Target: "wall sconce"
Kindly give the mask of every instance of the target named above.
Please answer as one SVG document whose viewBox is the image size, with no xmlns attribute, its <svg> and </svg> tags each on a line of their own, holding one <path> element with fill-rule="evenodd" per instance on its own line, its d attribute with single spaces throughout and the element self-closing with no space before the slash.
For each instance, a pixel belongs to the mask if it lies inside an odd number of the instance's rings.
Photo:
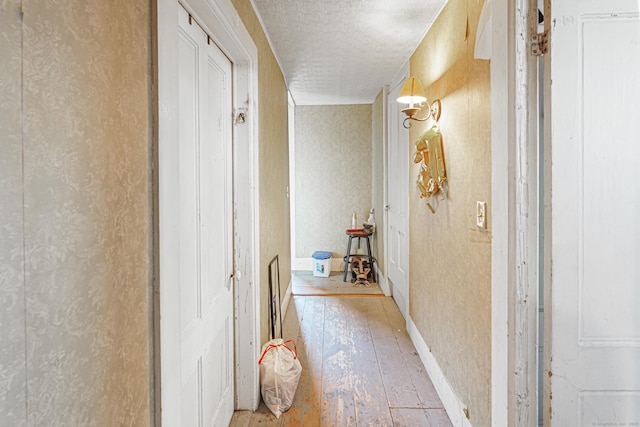
<svg viewBox="0 0 640 427">
<path fill-rule="evenodd" d="M 403 122 L 403 126 L 407 129 L 411 127 L 411 123 L 407 122 L 410 120 L 419 121 L 425 121 L 431 118 L 436 122 L 439 120 L 441 111 L 441 100 L 435 99 L 430 105 L 428 102 L 421 83 L 419 79 L 415 77 L 409 77 L 405 82 L 396 101 L 402 103 L 409 104 L 409 107 L 400 110 L 407 115 Z M 428 114 L 423 118 L 416 118 L 415 115 L 423 108 L 423 103 L 426 103 Z"/>
</svg>

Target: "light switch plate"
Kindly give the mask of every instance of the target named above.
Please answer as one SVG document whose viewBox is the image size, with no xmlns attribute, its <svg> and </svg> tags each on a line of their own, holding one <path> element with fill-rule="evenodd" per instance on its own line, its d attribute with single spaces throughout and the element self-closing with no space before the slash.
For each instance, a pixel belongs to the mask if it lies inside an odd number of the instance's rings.
<svg viewBox="0 0 640 427">
<path fill-rule="evenodd" d="M 487 228 L 486 221 L 486 202 L 481 201 L 477 201 L 476 204 L 476 221 L 477 227 L 481 229 L 485 229 Z"/>
</svg>

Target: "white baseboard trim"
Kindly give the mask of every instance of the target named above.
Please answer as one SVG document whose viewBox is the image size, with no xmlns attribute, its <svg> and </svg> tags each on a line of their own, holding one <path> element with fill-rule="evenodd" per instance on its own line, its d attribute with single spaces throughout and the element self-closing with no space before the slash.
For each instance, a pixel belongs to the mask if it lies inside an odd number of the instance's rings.
<svg viewBox="0 0 640 427">
<path fill-rule="evenodd" d="M 410 337 L 433 383 L 435 388 L 454 427 L 472 427 L 472 425 L 465 415 L 466 407 L 458 398 L 448 383 L 442 371 L 437 362 L 410 316 L 407 320 L 407 329 Z"/>
<path fill-rule="evenodd" d="M 386 296 L 391 296 L 391 293 L 387 278 L 382 274 L 381 274 L 376 262 L 375 264 L 374 262 L 374 268 L 376 272 L 376 277 L 379 285 L 382 291 L 385 295 Z"/>
</svg>

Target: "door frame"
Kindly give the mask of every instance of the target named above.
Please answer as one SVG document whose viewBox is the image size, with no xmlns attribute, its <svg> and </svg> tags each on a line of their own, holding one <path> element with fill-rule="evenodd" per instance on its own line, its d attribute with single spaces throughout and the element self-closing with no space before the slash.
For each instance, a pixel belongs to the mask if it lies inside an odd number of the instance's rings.
<svg viewBox="0 0 640 427">
<path fill-rule="evenodd" d="M 389 135 L 391 131 L 391 120 L 389 108 L 389 103 L 394 101 L 389 99 L 389 95 L 394 88 L 408 78 L 410 74 L 410 65 L 407 61 L 396 73 L 391 80 L 389 84 L 384 87 L 383 100 L 383 120 L 384 126 L 383 130 L 384 144 L 383 156 L 384 170 L 384 185 L 383 183 L 384 210 L 383 214 L 385 231 L 384 235 L 385 271 L 385 282 L 380 284 L 382 290 L 386 296 L 392 296 L 392 290 L 389 284 L 389 261 L 390 257 L 389 242 L 389 234 L 388 230 L 389 224 L 389 190 L 388 186 L 389 170 L 389 147 L 391 140 Z M 410 316 L 409 310 L 410 304 L 409 275 L 410 266 L 407 262 L 406 291 L 406 305 L 405 310 L 407 323 Z M 406 212 L 407 216 L 406 230 L 407 234 L 407 247 L 406 253 L 409 253 L 409 202 L 407 198 Z M 402 124 L 402 118 L 399 118 L 398 124 Z M 404 143 L 409 144 L 408 140 Z M 407 187 L 407 195 L 409 191 Z"/>
<path fill-rule="evenodd" d="M 382 152 L 383 158 L 383 201 L 382 222 L 384 229 L 383 237 L 384 269 L 384 275 L 383 277 L 378 269 L 378 277 L 381 279 L 379 285 L 385 296 L 391 296 L 388 274 L 389 257 L 388 256 L 388 234 L 387 230 L 388 224 L 388 208 L 389 204 L 388 197 L 389 191 L 388 187 L 389 165 L 389 156 L 388 152 L 390 120 L 389 114 L 388 99 L 390 91 L 390 85 L 388 84 L 383 86 L 382 91 L 382 128 L 383 148 Z"/>
<path fill-rule="evenodd" d="M 525 426 L 537 425 L 537 369 L 538 271 L 537 266 L 539 217 L 537 195 L 538 176 L 537 131 L 537 98 L 538 86 L 536 57 L 529 54 L 530 29 L 537 28 L 529 18 L 533 9 L 537 10 L 537 0 L 491 0 L 491 18 L 492 32 L 491 53 L 492 206 L 492 386 L 492 426 L 510 425 Z M 545 16 L 545 26 L 551 20 L 547 9 Z M 546 180 L 545 195 L 550 194 Z M 545 322 L 546 331 L 552 324 Z"/>
<path fill-rule="evenodd" d="M 181 4 L 194 16 L 232 63 L 233 83 L 233 199 L 234 221 L 234 269 L 235 409 L 256 409 L 259 402 L 259 374 L 257 361 L 260 339 L 258 264 L 259 257 L 258 148 L 258 60 L 257 49 L 230 0 L 180 0 Z M 156 47 L 157 120 L 158 157 L 156 203 L 157 208 L 156 251 L 158 258 L 154 294 L 155 313 L 154 382 L 156 420 L 165 425 L 180 425 L 181 407 L 181 395 L 180 352 L 179 288 L 168 286 L 179 281 L 178 251 L 179 237 L 176 225 L 179 220 L 178 205 L 170 195 L 177 194 L 178 164 L 178 151 L 175 143 L 178 139 L 177 107 L 178 91 L 178 66 L 176 61 L 178 46 L 178 0 L 158 0 L 152 5 L 156 8 L 155 37 Z M 246 120 L 241 124 L 234 121 L 241 112 Z"/>
</svg>

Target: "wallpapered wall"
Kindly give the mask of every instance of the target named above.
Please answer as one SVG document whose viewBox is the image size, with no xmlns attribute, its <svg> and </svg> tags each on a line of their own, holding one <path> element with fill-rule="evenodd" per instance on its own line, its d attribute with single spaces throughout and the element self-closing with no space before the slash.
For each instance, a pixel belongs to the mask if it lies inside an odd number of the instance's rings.
<svg viewBox="0 0 640 427">
<path fill-rule="evenodd" d="M 491 198 L 491 146 L 489 101 L 490 95 L 489 62 L 473 59 L 476 28 L 483 2 L 475 0 L 450 0 L 410 60 L 411 74 L 422 79 L 428 99 L 442 98 L 442 116 L 440 120 L 449 185 L 449 199 L 439 204 L 434 216 L 419 198 L 415 183 L 419 168 L 411 162 L 410 189 L 410 315 L 457 395 L 468 408 L 471 425 L 490 426 L 491 340 L 491 245 L 490 240 Z M 489 231 L 479 231 L 475 224 L 475 201 L 486 201 L 488 206 Z M 411 154 L 415 151 L 413 143 L 426 128 L 425 124 L 416 124 L 410 129 Z"/>
<path fill-rule="evenodd" d="M 258 51 L 259 127 L 259 159 L 260 261 L 259 267 L 261 284 L 261 342 L 266 342 L 268 338 L 268 264 L 275 255 L 279 255 L 282 298 L 291 278 L 290 218 L 288 190 L 289 183 L 288 126 L 288 101 L 287 90 L 282 73 L 249 0 L 232 0 L 233 4 L 252 38 Z"/>
<path fill-rule="evenodd" d="M 81 0 L 54 2 L 7 0 L 0 3 L 0 115 L 0 322 L 2 342 L 0 350 L 0 425 L 151 425 L 150 361 L 151 319 L 151 206 L 150 11 L 148 2 Z"/>
<path fill-rule="evenodd" d="M 19 0 L 0 3 L 0 26 L 3 35 L 0 39 L 0 84 L 0 425 L 26 425 L 26 376 L 25 363 L 26 337 L 24 332 L 26 315 L 25 288 L 23 269 L 24 256 L 22 220 L 23 216 L 22 189 L 22 121 L 21 88 L 22 62 L 20 57 L 21 51 L 21 30 L 19 18 Z"/>
<path fill-rule="evenodd" d="M 295 204 L 296 226 L 296 258 L 309 258 L 315 250 L 331 251 L 336 259 L 345 255 L 347 240 L 345 229 L 350 227 L 353 212 L 357 212 L 358 224 L 366 221 L 371 206 L 372 181 L 372 106 L 368 105 L 310 106 L 296 106 L 295 111 L 295 130 L 296 140 L 295 161 L 296 197 Z"/>
</svg>

